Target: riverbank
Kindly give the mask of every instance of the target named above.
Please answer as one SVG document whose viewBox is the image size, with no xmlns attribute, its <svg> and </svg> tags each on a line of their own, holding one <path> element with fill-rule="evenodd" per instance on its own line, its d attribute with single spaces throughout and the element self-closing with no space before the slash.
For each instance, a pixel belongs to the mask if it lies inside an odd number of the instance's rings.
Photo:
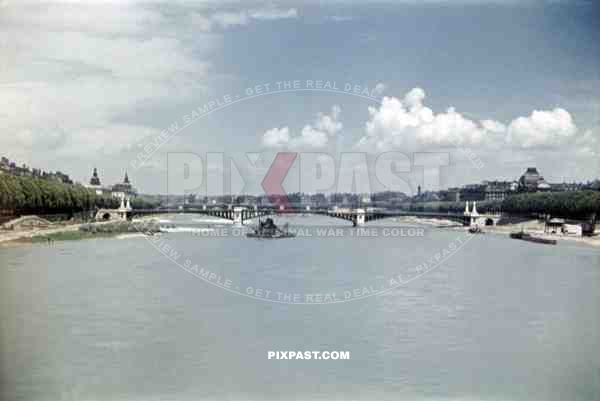
<svg viewBox="0 0 600 401">
<path fill-rule="evenodd" d="M 485 232 L 502 235 L 508 235 L 512 232 L 516 232 L 523 231 L 534 236 L 546 239 L 553 239 L 559 241 L 559 242 L 566 241 L 579 243 L 600 248 L 600 235 L 590 236 L 591 237 L 573 235 L 558 233 L 553 234 L 544 232 L 545 224 L 536 220 L 532 220 L 521 223 L 492 226 L 486 226 L 481 229 Z"/>
<path fill-rule="evenodd" d="M 525 221 L 525 222 L 492 226 L 486 226 L 482 227 L 483 232 L 492 234 L 508 236 L 512 232 L 517 232 L 522 230 L 537 237 L 549 239 L 554 239 L 560 242 L 565 241 L 579 243 L 600 248 L 600 235 L 596 235 L 591 237 L 579 236 L 559 233 L 553 234 L 544 232 L 545 224 L 536 220 Z M 464 231 L 468 228 L 455 221 L 443 219 L 428 219 L 409 216 L 396 218 L 393 220 L 399 224 L 420 225 Z"/>
<path fill-rule="evenodd" d="M 0 247 L 27 245 L 27 244 L 59 241 L 89 239 L 92 238 L 115 237 L 160 232 L 159 222 L 153 218 L 148 220 L 132 222 L 124 221 L 83 223 L 44 228 L 36 228 L 28 230 L 0 231 Z"/>
<path fill-rule="evenodd" d="M 37 243 L 112 237 L 125 239 L 144 236 L 147 232 L 157 233 L 161 232 L 159 219 L 155 216 L 147 216 L 132 222 L 124 221 L 101 222 L 72 224 L 18 231 L 0 231 L 0 247 L 19 246 Z M 536 220 L 532 220 L 521 223 L 482 227 L 484 233 L 508 236 L 509 233 L 523 230 L 528 233 L 542 238 L 555 239 L 559 241 L 569 241 L 600 248 L 600 235 L 588 237 L 560 234 L 554 234 L 544 233 L 544 224 Z M 467 228 L 453 220 L 421 218 L 407 216 L 389 219 L 393 222 L 404 225 L 425 226 L 463 231 Z"/>
<path fill-rule="evenodd" d="M 72 224 L 68 225 L 54 226 L 46 228 L 35 228 L 28 230 L 14 230 L 0 231 L 0 246 L 11 246 L 29 244 L 33 243 L 33 237 L 40 235 L 55 235 L 63 232 L 64 234 L 78 231 L 81 224 Z"/>
<path fill-rule="evenodd" d="M 453 220 L 445 219 L 424 218 L 411 216 L 404 216 L 400 217 L 391 218 L 391 221 L 405 225 L 423 225 L 437 227 L 442 228 L 459 227 L 463 227 L 462 223 Z"/>
</svg>

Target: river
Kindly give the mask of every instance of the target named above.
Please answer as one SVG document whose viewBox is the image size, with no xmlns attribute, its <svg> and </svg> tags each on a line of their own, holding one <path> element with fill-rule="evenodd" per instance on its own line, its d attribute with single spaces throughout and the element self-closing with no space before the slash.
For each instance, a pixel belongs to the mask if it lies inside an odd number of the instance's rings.
<svg viewBox="0 0 600 401">
<path fill-rule="evenodd" d="M 159 236 L 70 241 L 0 249 L 0 400 L 121 400 L 125 401 L 176 400 L 592 400 L 600 400 L 600 250 L 573 242 L 550 246 L 511 240 L 504 234 L 465 235 L 461 230 L 426 227 L 400 227 L 391 222 L 368 223 L 379 232 L 356 237 L 354 229 L 324 217 L 298 217 L 289 219 L 291 227 L 307 227 L 300 237 L 278 240 L 256 240 L 234 235 L 232 226 L 226 226 L 222 235 L 201 235 L 183 230 Z M 268 351 L 349 351 L 350 360 L 268 360 Z M 176 219 L 177 227 L 206 227 L 185 216 Z M 398 228 L 397 235 L 382 235 L 385 229 Z M 335 229 L 330 235 L 317 233 L 317 228 Z"/>
</svg>

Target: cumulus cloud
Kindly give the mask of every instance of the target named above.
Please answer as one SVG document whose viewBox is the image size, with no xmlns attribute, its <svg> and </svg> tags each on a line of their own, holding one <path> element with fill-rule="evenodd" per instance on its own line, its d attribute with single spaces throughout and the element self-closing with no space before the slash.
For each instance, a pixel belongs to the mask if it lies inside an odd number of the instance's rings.
<svg viewBox="0 0 600 401">
<path fill-rule="evenodd" d="M 508 143 L 512 143 L 527 148 L 539 146 L 552 146 L 564 143 L 575 135 L 577 130 L 570 113 L 563 109 L 559 108 L 549 111 L 541 111 L 535 110 L 527 117 L 520 117 L 514 120 L 508 125 L 507 134 L 507 139 Z"/>
<path fill-rule="evenodd" d="M 506 125 L 494 120 L 490 120 L 489 119 L 485 120 L 482 120 L 481 123 L 482 127 L 486 130 L 493 133 L 500 134 L 505 133 L 506 131 Z"/>
<path fill-rule="evenodd" d="M 341 131 L 343 126 L 339 119 L 341 108 L 334 104 L 330 114 L 319 113 L 314 123 L 305 125 L 298 136 L 291 136 L 289 127 L 275 128 L 269 130 L 264 133 L 262 140 L 264 146 L 276 148 L 304 149 L 309 148 L 314 148 L 318 149 L 326 147 L 330 143 L 330 139 L 336 137 Z"/>
<path fill-rule="evenodd" d="M 282 147 L 288 145 L 290 141 L 289 129 L 287 126 L 282 128 L 273 128 L 265 132 L 263 136 L 263 144 L 268 147 Z"/>
<path fill-rule="evenodd" d="M 405 146 L 413 148 L 428 145 L 450 146 L 455 139 L 468 144 L 479 144 L 485 141 L 488 131 L 483 124 L 470 120 L 459 113 L 453 108 L 448 108 L 445 113 L 436 114 L 429 108 L 424 105 L 426 95 L 424 90 L 417 87 L 408 92 L 401 101 L 394 97 L 384 97 L 379 107 L 369 107 L 369 119 L 365 126 L 366 135 L 357 143 L 358 147 L 379 151 Z"/>
<path fill-rule="evenodd" d="M 365 125 L 365 134 L 356 145 L 357 148 L 375 151 L 381 151 L 397 148 L 417 149 L 432 146 L 446 147 L 458 144 L 472 147 L 505 145 L 523 148 L 556 146 L 572 140 L 577 130 L 570 114 L 566 110 L 558 108 L 550 111 L 534 111 L 529 117 L 519 117 L 506 124 L 492 119 L 474 120 L 466 117 L 450 106 L 445 112 L 436 114 L 424 104 L 426 97 L 425 90 L 417 87 L 409 91 L 401 100 L 395 97 L 384 97 L 379 107 L 369 107 L 369 119 Z"/>
<path fill-rule="evenodd" d="M 330 115 L 319 113 L 315 123 L 316 130 L 323 132 L 328 136 L 334 136 L 342 130 L 343 126 L 339 120 L 339 116 L 341 112 L 341 108 L 337 105 L 333 105 Z M 305 129 L 313 129 L 309 126 L 306 126 Z"/>
<path fill-rule="evenodd" d="M 378 95 L 382 95 L 386 88 L 386 85 L 382 83 L 377 83 L 374 89 L 374 93 Z"/>
</svg>

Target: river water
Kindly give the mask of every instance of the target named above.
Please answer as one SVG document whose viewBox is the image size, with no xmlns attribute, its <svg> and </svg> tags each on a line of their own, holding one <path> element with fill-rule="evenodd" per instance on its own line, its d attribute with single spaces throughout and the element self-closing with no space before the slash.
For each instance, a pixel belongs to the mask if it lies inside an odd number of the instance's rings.
<svg viewBox="0 0 600 401">
<path fill-rule="evenodd" d="M 488 234 L 467 237 L 461 230 L 424 227 L 421 235 L 388 221 L 373 225 L 379 233 L 356 237 L 354 229 L 324 217 L 289 219 L 291 227 L 307 227 L 302 236 L 281 240 L 258 240 L 239 237 L 229 225 L 217 237 L 188 233 L 180 227 L 198 227 L 187 215 L 176 220 L 178 230 L 159 237 L 139 237 L 73 241 L 0 249 L 0 400 L 8 400 L 363 400 L 600 400 L 600 250 L 573 243 L 550 246 L 511 240 L 506 235 Z M 349 351 L 350 360 L 268 360 L 268 351 Z M 383 235 L 383 228 L 403 228 L 394 235 Z M 316 228 L 335 229 L 329 236 L 317 234 Z"/>
</svg>

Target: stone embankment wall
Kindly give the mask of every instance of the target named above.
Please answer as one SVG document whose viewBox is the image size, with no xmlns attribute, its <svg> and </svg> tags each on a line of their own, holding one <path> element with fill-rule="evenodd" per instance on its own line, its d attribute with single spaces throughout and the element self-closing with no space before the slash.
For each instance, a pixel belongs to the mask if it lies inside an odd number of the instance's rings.
<svg viewBox="0 0 600 401">
<path fill-rule="evenodd" d="M 2 224 L 2 228 L 6 230 L 28 230 L 36 228 L 45 228 L 51 226 L 53 223 L 45 219 L 41 218 L 37 216 L 23 216 L 16 219 L 11 220 Z"/>
</svg>

